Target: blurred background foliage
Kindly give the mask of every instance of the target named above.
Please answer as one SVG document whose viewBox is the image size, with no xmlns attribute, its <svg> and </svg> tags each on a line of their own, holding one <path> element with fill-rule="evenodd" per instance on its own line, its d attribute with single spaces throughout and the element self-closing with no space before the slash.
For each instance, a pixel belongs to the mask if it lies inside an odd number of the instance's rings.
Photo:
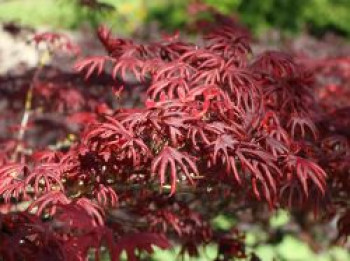
<svg viewBox="0 0 350 261">
<path fill-rule="evenodd" d="M 338 246 L 334 246 L 324 251 L 315 251 L 304 241 L 299 238 L 297 233 L 294 234 L 288 231 L 292 222 L 291 217 L 287 211 L 279 210 L 270 218 L 267 230 L 257 226 L 249 227 L 246 232 L 246 242 L 247 252 L 253 252 L 263 261 L 350 261 L 350 254 L 344 249 Z M 214 245 L 207 245 L 206 247 L 201 249 L 199 258 L 191 258 L 185 257 L 184 261 L 205 261 L 212 260 L 216 257 L 217 251 L 217 247 Z M 213 220 L 214 225 L 219 229 L 228 231 L 229 230 L 237 225 L 236 220 L 232 216 L 220 215 Z M 157 250 L 153 256 L 151 261 L 177 260 L 176 258 L 181 249 L 175 247 L 172 251 L 167 251 Z M 271 241 L 271 234 L 275 234 L 275 239 Z"/>
<path fill-rule="evenodd" d="M 185 26 L 191 20 L 187 10 L 189 3 L 193 0 L 63 0 L 0 0 L 0 21 L 16 21 L 26 25 L 37 26 L 48 25 L 55 28 L 75 29 L 86 23 L 94 27 L 101 23 L 106 23 L 122 34 L 130 34 L 146 24 L 157 22 L 162 29 L 177 29 Z M 236 16 L 256 34 L 262 34 L 272 28 L 277 28 L 286 33 L 294 33 L 305 31 L 317 36 L 321 36 L 328 32 L 332 32 L 350 38 L 350 0 L 344 0 L 225 0 L 203 0 L 201 1 L 213 6 L 223 13 Z M 100 5 L 96 5 L 97 1 Z"/>
</svg>

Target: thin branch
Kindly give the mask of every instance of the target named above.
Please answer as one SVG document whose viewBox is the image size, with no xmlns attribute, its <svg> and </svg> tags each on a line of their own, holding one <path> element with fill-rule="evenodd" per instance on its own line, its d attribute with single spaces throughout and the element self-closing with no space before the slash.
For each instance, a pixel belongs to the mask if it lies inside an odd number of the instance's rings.
<svg viewBox="0 0 350 261">
<path fill-rule="evenodd" d="M 18 143 L 16 147 L 13 155 L 12 158 L 13 161 L 17 161 L 19 153 L 24 149 L 22 145 L 22 141 L 23 141 L 28 124 L 32 110 L 33 91 L 38 81 L 41 72 L 48 60 L 48 55 L 50 54 L 42 54 L 39 58 L 38 64 L 33 76 L 32 80 L 27 92 L 25 100 L 24 112 L 22 117 L 20 126 L 17 138 Z"/>
</svg>

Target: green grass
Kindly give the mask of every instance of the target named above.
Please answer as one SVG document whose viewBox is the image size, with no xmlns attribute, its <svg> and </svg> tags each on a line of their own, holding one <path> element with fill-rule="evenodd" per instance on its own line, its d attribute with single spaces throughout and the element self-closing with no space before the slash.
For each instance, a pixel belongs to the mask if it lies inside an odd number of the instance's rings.
<svg viewBox="0 0 350 261">
<path fill-rule="evenodd" d="M 100 24 L 104 23 L 112 27 L 117 31 L 121 33 L 128 33 L 132 32 L 144 22 L 147 9 L 142 6 L 142 0 L 106 0 L 102 2 L 110 4 L 116 9 L 100 12 L 94 11 L 87 8 L 78 6 L 75 0 L 10 0 L 3 2 L 0 1 L 0 21 L 14 21 L 24 25 L 35 27 L 41 27 L 45 26 L 54 29 L 76 29 L 85 24 L 95 27 Z"/>
<path fill-rule="evenodd" d="M 18 22 L 22 24 L 33 26 L 47 26 L 55 28 L 69 27 L 73 27 L 77 24 L 77 19 L 74 14 L 74 10 L 73 5 L 64 3 L 64 5 L 62 1 L 46 0 L 11 0 L 0 4 L 0 21 L 14 21 Z"/>
</svg>

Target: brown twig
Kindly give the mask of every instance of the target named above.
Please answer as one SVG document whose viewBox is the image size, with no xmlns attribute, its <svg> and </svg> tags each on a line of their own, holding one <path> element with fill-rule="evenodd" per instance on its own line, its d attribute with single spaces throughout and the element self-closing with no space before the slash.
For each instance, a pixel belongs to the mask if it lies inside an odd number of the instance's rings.
<svg viewBox="0 0 350 261">
<path fill-rule="evenodd" d="M 27 92 L 25 100 L 24 112 L 22 117 L 20 126 L 17 138 L 18 143 L 16 147 L 13 155 L 12 158 L 13 161 L 17 161 L 19 153 L 23 150 L 22 142 L 24 138 L 25 134 L 28 124 L 30 116 L 32 112 L 32 108 L 33 92 L 36 85 L 38 81 L 40 73 L 46 64 L 48 59 L 47 54 L 49 57 L 49 53 L 45 53 L 41 55 L 39 55 L 38 64 L 33 76 L 32 80 Z"/>
</svg>

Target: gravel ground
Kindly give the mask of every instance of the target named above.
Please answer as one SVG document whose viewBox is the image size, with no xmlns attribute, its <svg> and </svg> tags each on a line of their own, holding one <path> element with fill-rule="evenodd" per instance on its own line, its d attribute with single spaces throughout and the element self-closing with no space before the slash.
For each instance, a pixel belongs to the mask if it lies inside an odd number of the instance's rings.
<svg viewBox="0 0 350 261">
<path fill-rule="evenodd" d="M 35 67 L 38 61 L 38 52 L 34 44 L 29 41 L 34 36 L 34 30 L 25 28 L 26 29 L 19 29 L 14 33 L 10 33 L 9 30 L 4 29 L 4 24 L 0 29 L 0 75 L 9 74 L 21 74 L 27 70 Z M 80 31 L 78 32 L 61 32 L 69 37 L 74 43 L 78 44 L 78 46 L 83 47 L 82 55 L 94 55 L 103 53 L 103 49 L 93 33 L 90 31 Z M 64 71 L 71 71 L 71 60 L 69 60 L 65 57 L 58 57 L 54 59 L 53 67 L 54 66 Z M 44 28 L 36 29 L 36 32 L 43 32 L 48 31 Z"/>
<path fill-rule="evenodd" d="M 1 27 L 0 34 L 0 74 L 4 74 L 12 70 L 17 67 L 22 69 L 33 67 L 37 62 L 37 56 L 36 51 L 34 47 L 26 43 L 26 39 L 27 33 L 14 36 L 7 32 Z"/>
</svg>

